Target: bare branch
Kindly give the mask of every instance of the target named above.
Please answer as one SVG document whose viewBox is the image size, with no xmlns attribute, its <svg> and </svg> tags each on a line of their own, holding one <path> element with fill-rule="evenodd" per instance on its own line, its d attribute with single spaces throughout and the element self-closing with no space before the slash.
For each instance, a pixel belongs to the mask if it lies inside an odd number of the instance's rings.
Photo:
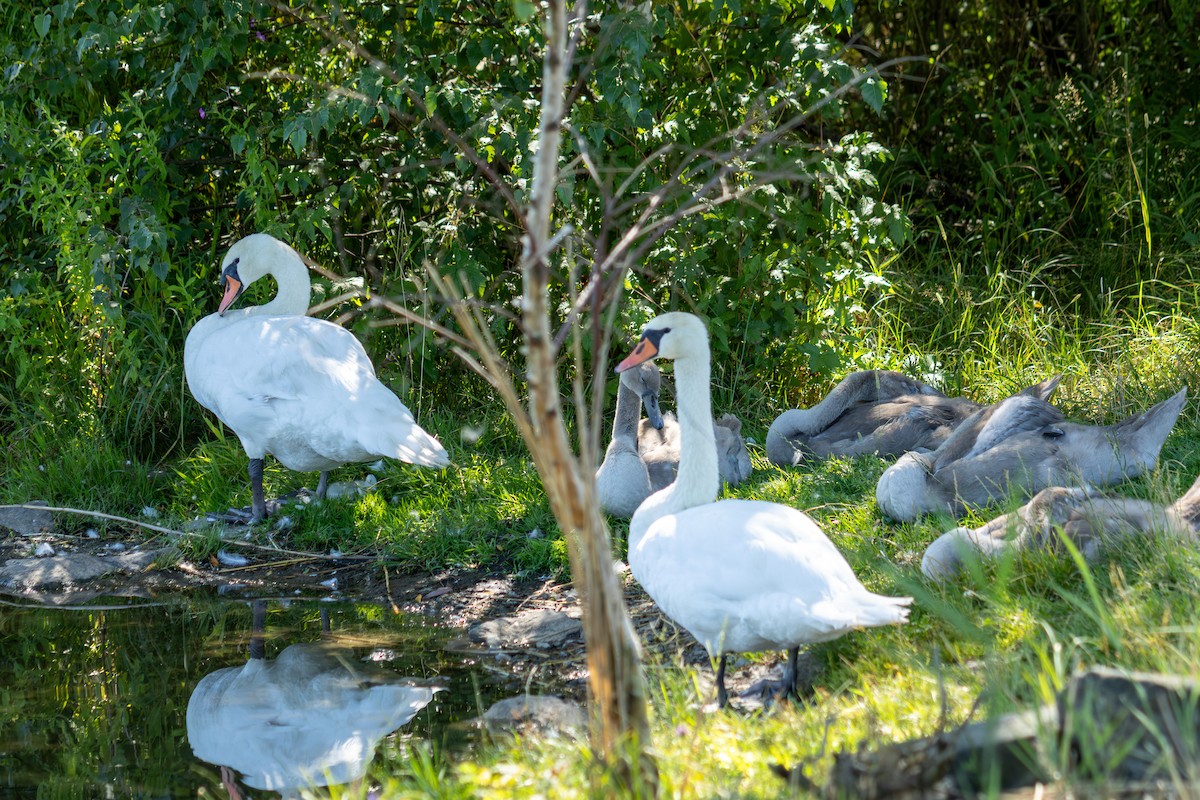
<svg viewBox="0 0 1200 800">
<path fill-rule="evenodd" d="M 452 346 L 452 351 L 495 388 L 515 422 L 520 433 L 527 442 L 535 440 L 533 427 L 529 414 L 517 394 L 511 371 L 500 356 L 485 321 L 480 319 L 478 309 L 464 302 L 461 290 L 450 280 L 440 274 L 430 266 L 427 270 L 431 281 L 440 293 L 451 299 L 450 309 L 464 334 L 467 344 Z"/>
</svg>

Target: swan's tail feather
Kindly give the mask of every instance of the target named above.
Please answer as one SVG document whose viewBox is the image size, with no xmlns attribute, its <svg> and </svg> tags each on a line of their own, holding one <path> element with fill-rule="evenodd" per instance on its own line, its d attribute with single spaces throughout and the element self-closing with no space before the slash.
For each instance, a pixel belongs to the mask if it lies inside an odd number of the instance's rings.
<svg viewBox="0 0 1200 800">
<path fill-rule="evenodd" d="M 894 597 L 870 594 L 869 601 L 861 606 L 857 615 L 857 624 L 866 627 L 873 627 L 891 624 L 901 624 L 907 622 L 909 611 L 908 607 L 913 601 L 913 597 Z"/>
<path fill-rule="evenodd" d="M 1142 413 L 1117 423 L 1113 427 L 1118 446 L 1125 455 L 1127 460 L 1145 464 L 1149 468 L 1153 467 L 1166 440 L 1182 411 L 1187 399 L 1187 390 L 1186 386 L 1173 396 Z"/>
<path fill-rule="evenodd" d="M 414 425 L 408 435 L 397 443 L 393 457 L 404 462 L 431 468 L 443 468 L 450 465 L 450 459 L 446 450 L 437 439 L 419 427 Z"/>
</svg>

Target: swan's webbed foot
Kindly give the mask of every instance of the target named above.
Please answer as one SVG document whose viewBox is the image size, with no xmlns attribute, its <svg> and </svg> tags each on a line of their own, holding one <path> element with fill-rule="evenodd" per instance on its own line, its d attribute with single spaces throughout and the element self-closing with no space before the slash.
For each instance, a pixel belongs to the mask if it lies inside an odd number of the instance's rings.
<svg viewBox="0 0 1200 800">
<path fill-rule="evenodd" d="M 252 506 L 239 509 L 231 508 L 224 512 L 208 512 L 205 517 L 214 522 L 236 525 L 252 525 L 260 523 L 279 512 L 288 501 L 308 503 L 313 494 L 310 490 L 300 489 L 275 499 L 265 499 L 263 484 L 264 459 L 258 458 L 249 460 L 248 469 L 252 495 Z M 327 486 L 327 472 L 322 471 L 316 494 L 318 498 L 324 497 Z"/>
<path fill-rule="evenodd" d="M 282 504 L 276 500 L 264 500 L 261 517 L 256 515 L 253 507 L 231 508 L 224 512 L 209 512 L 204 515 L 209 520 L 231 525 L 251 525 L 259 523 L 277 512 L 282 508 Z"/>
<path fill-rule="evenodd" d="M 764 679 L 756 682 L 738 696 L 742 698 L 755 699 L 760 701 L 764 707 L 768 706 L 774 703 L 792 699 L 797 700 L 801 699 L 799 692 L 793 681 L 789 681 L 786 677 L 774 680 Z"/>
<path fill-rule="evenodd" d="M 788 649 L 788 663 L 784 675 L 781 679 L 764 679 L 756 682 L 738 696 L 745 698 L 759 698 L 764 706 L 789 699 L 802 700 L 803 696 L 798 683 L 799 674 L 798 667 L 798 646 Z"/>
</svg>

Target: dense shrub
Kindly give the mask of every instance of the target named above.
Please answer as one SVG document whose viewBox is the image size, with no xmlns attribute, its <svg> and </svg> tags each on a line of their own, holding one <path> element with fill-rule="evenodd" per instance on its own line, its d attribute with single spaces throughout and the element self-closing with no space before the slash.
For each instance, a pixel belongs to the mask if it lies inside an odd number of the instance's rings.
<svg viewBox="0 0 1200 800">
<path fill-rule="evenodd" d="M 199 410 L 186 394 L 181 373 L 182 339 L 193 321 L 213 308 L 215 266 L 229 242 L 255 229 L 275 233 L 336 272 L 361 277 L 371 289 L 421 304 L 425 262 L 462 277 L 480 301 L 504 303 L 516 293 L 513 269 L 520 246 L 519 204 L 527 190 L 540 82 L 539 29 L 510 2 L 280 6 L 244 0 L 172 0 L 151 6 L 124 0 L 88 0 L 47 6 L 17 1 L 0 12 L 0 228 L 5 236 L 0 325 L 0 430 L 18 438 L 25 424 L 47 420 L 118 438 L 143 457 L 156 457 L 205 433 Z M 874 198 L 875 171 L 887 152 L 839 121 L 849 96 L 838 93 L 856 75 L 830 39 L 847 29 L 850 5 L 838 3 L 593 6 L 579 45 L 584 71 L 572 89 L 567 179 L 559 188 L 558 221 L 576 231 L 568 251 L 588 265 L 648 206 L 647 193 L 673 181 L 679 190 L 657 200 L 656 213 L 669 214 L 695 184 L 715 175 L 736 137 L 762 136 L 820 101 L 821 111 L 731 172 L 731 189 L 762 182 L 747 202 L 712 205 L 644 248 L 626 285 L 625 321 L 631 328 L 663 306 L 690 308 L 710 317 L 725 387 L 770 370 L 793 373 L 831 363 L 821 330 L 851 310 L 878 278 L 881 258 L 906 232 L 900 211 Z M 350 318 L 391 380 L 453 405 L 483 393 L 479 384 L 412 328 L 372 327 L 368 316 Z M 863 83 L 861 96 L 876 110 L 884 103 L 884 83 Z M 495 314 L 496 333 L 507 337 L 507 316 Z"/>
<path fill-rule="evenodd" d="M 1200 218 L 1200 62 L 1200 7 L 1185 0 L 1086 0 L 1002 0 L 966 4 L 934 0 L 864 3 L 856 16 L 865 41 L 888 56 L 928 55 L 929 64 L 907 68 L 907 80 L 899 81 L 877 130 L 899 158 L 885 178 L 890 192 L 900 194 L 926 244 L 941 235 L 937 222 L 967 251 L 1049 262 L 1060 254 L 1055 272 L 1079 274 L 1073 284 L 1096 295 L 1101 277 L 1108 286 L 1132 287 L 1143 277 L 1190 278 L 1175 266 L 1164 276 L 1161 255 L 1200 244 L 1194 222 Z"/>
</svg>

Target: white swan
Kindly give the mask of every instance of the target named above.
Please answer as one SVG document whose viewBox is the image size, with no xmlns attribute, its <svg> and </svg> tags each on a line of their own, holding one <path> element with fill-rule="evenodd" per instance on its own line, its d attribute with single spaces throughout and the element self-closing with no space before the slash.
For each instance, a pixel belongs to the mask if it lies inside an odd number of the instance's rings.
<svg viewBox="0 0 1200 800">
<path fill-rule="evenodd" d="M 262 489 L 263 458 L 269 452 L 292 471 L 321 471 L 317 495 L 324 496 L 328 471 L 343 464 L 375 460 L 385 456 L 428 467 L 440 468 L 450 463 L 442 444 L 417 425 L 409 409 L 377 377 L 365 350 L 352 333 L 330 322 L 306 316 L 311 288 L 305 264 L 291 247 L 266 234 L 253 234 L 232 245 L 222 264 L 221 283 L 225 293 L 217 311 L 195 323 L 186 340 L 184 360 L 187 381 L 194 398 L 237 434 L 249 458 L 249 473 L 253 497 L 251 520 L 259 521 L 269 513 Z M 275 278 L 279 289 L 274 299 L 264 305 L 233 311 L 227 310 L 247 286 L 268 273 Z"/>
<path fill-rule="evenodd" d="M 285 649 L 273 660 L 264 659 L 263 630 L 266 612 L 265 601 L 255 601 L 251 656 L 244 665 L 216 670 L 200 680 L 189 698 L 186 715 L 187 740 L 197 758 L 238 771 L 247 785 L 294 796 L 293 790 L 348 783 L 363 776 L 381 738 L 407 723 L 434 698 L 435 688 L 412 685 L 386 670 L 356 665 L 351 652 L 320 644 L 294 644 Z"/>
<path fill-rule="evenodd" d="M 628 518 L 653 491 L 647 466 L 639 454 L 638 434 L 640 413 L 639 406 L 644 406 L 648 417 L 645 424 L 662 426 L 663 419 L 658 406 L 660 382 L 659 370 L 651 362 L 625 372 L 620 376 L 616 409 L 611 441 L 606 450 L 604 459 L 595 476 L 597 496 L 601 508 L 610 515 Z"/>
<path fill-rule="evenodd" d="M 787 648 L 789 663 L 782 690 L 794 694 L 798 646 L 832 639 L 858 628 L 905 622 L 911 599 L 875 595 L 861 585 L 847 561 L 811 518 L 796 509 L 771 502 L 732 499 L 715 502 L 720 482 L 711 412 L 709 347 L 706 326 L 692 314 L 673 312 L 659 316 L 648 324 L 634 352 L 616 367 L 620 373 L 655 357 L 674 359 L 677 399 L 682 435 L 682 455 L 677 479 L 671 486 L 652 495 L 638 509 L 630 523 L 628 560 L 632 573 L 662 610 L 704 645 L 712 657 L 720 659 L 717 671 L 718 704 L 728 701 L 723 679 L 727 653 Z"/>
<path fill-rule="evenodd" d="M 1053 487 L 1042 490 L 1028 503 L 1015 511 L 998 517 L 975 529 L 957 527 L 943 534 L 926 549 L 921 562 L 922 573 L 933 580 L 946 581 L 961 573 L 968 554 L 973 553 L 981 558 L 995 558 L 1007 553 L 1050 549 L 1056 546 L 1061 534 L 1089 561 L 1098 558 L 1102 547 L 1117 544 L 1126 539 L 1158 532 L 1183 541 L 1194 541 L 1200 537 L 1200 477 L 1190 487 L 1175 503 L 1168 506 L 1146 500 L 1107 495 L 1091 487 Z"/>
<path fill-rule="evenodd" d="M 1187 387 L 1145 412 L 1107 427 L 1066 422 L 1059 410 L 1036 397 L 1022 393 L 983 409 L 961 424 L 940 447 L 931 454 L 907 453 L 881 475 L 876 492 L 879 509 L 894 520 L 910 521 L 924 514 L 942 512 L 960 517 L 968 507 L 986 505 L 1014 494 L 1029 496 L 1049 486 L 1107 486 L 1151 470 L 1186 401 Z"/>
</svg>

